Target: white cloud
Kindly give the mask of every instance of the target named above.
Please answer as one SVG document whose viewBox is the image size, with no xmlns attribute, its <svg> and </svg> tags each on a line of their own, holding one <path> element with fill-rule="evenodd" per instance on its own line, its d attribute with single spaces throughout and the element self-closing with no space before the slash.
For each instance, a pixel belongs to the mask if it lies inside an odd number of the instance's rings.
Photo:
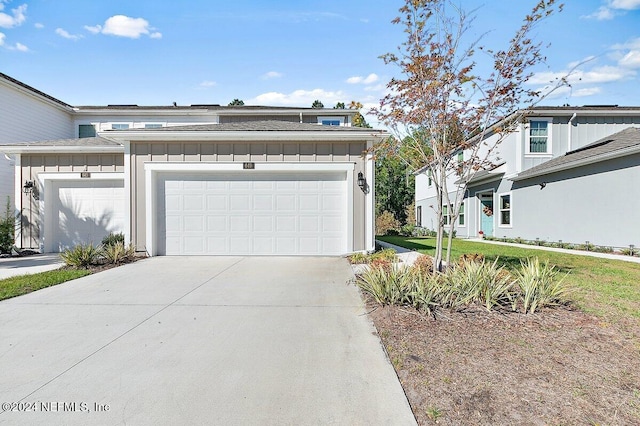
<svg viewBox="0 0 640 426">
<path fill-rule="evenodd" d="M 350 84 L 371 84 L 377 81 L 378 81 L 379 77 L 375 73 L 371 73 L 366 77 L 358 76 L 354 76 L 347 79 L 346 82 Z"/>
<path fill-rule="evenodd" d="M 624 43 L 612 45 L 614 46 L 610 47 L 614 50 L 635 49 L 640 49 L 640 37 L 638 37 L 630 40 Z"/>
<path fill-rule="evenodd" d="M 19 51 L 25 52 L 29 51 L 29 50 L 27 46 L 22 44 L 18 42 L 15 46 L 15 49 Z"/>
<path fill-rule="evenodd" d="M 386 85 L 381 83 L 382 84 L 379 84 L 371 86 L 366 86 L 364 89 L 365 91 L 370 92 L 383 92 L 387 89 Z"/>
<path fill-rule="evenodd" d="M 4 13 L 0 13 L 0 27 L 7 28 L 12 28 L 20 25 L 26 20 L 26 16 L 27 4 L 24 4 L 12 10 L 12 15 Z M 1 11 L 4 7 L 0 9 Z"/>
<path fill-rule="evenodd" d="M 210 88 L 215 86 L 218 84 L 214 81 L 206 80 L 199 84 L 200 87 L 205 88 Z"/>
<path fill-rule="evenodd" d="M 619 61 L 619 65 L 626 68 L 640 68 L 640 50 L 633 50 L 629 52 Z"/>
<path fill-rule="evenodd" d="M 279 78 L 283 77 L 283 74 L 279 72 L 275 71 L 270 71 L 266 73 L 260 78 L 264 79 L 268 79 Z"/>
<path fill-rule="evenodd" d="M 640 0 L 609 0 L 609 3 L 608 1 L 610 7 L 615 9 L 630 10 L 640 9 Z"/>
<path fill-rule="evenodd" d="M 606 65 L 608 66 L 595 67 L 588 71 L 576 70 L 569 74 L 569 71 L 553 72 L 546 72 L 536 73 L 528 82 L 528 84 L 539 85 L 543 84 L 545 85 L 566 77 L 570 84 L 591 84 L 615 82 L 634 76 L 636 72 L 619 67 Z"/>
<path fill-rule="evenodd" d="M 0 46 L 3 46 L 4 44 L 5 34 L 1 33 L 0 34 Z"/>
<path fill-rule="evenodd" d="M 154 28 L 150 26 L 148 21 L 142 18 L 133 18 L 123 15 L 114 15 L 106 20 L 103 26 L 99 25 L 83 27 L 88 31 L 94 34 L 102 33 L 103 34 L 136 39 L 143 35 L 147 35 L 151 38 L 157 39 L 162 38 L 162 34 Z"/>
<path fill-rule="evenodd" d="M 640 9 L 640 0 L 608 0 L 606 6 L 600 6 L 598 10 L 589 15 L 582 16 L 580 17 L 586 19 L 607 20 L 611 20 L 617 16 L 624 15 L 627 11 Z"/>
<path fill-rule="evenodd" d="M 40 23 L 35 23 L 34 26 L 36 29 L 43 29 L 45 27 L 44 24 Z"/>
<path fill-rule="evenodd" d="M 288 94 L 276 92 L 270 92 L 262 94 L 248 101 L 247 104 L 260 105 L 276 105 L 297 106 L 310 107 L 314 100 L 320 100 L 326 106 L 334 105 L 338 102 L 343 102 L 348 97 L 341 91 L 327 91 L 323 89 L 315 89 L 311 90 L 296 90 Z"/>
<path fill-rule="evenodd" d="M 56 28 L 55 33 L 64 38 L 72 40 L 78 40 L 82 38 L 84 37 L 81 35 L 73 35 L 69 33 L 65 30 L 61 28 Z"/>
<path fill-rule="evenodd" d="M 88 31 L 93 34 L 97 34 L 101 32 L 102 28 L 102 26 L 101 25 L 98 25 L 94 26 L 84 26 L 84 28 Z"/>
</svg>

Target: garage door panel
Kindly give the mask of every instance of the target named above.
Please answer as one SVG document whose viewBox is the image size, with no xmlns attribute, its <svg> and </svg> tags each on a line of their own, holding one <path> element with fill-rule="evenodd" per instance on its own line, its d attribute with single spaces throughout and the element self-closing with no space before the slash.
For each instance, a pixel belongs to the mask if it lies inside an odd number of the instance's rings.
<svg viewBox="0 0 640 426">
<path fill-rule="evenodd" d="M 97 245 L 101 242 L 102 238 L 110 233 L 119 233 L 124 231 L 125 211 L 124 184 L 122 180 L 84 180 L 80 181 L 54 181 L 44 196 L 51 213 L 46 216 L 45 223 L 45 250 L 50 251 L 60 251 L 81 244 L 93 243 Z"/>
<path fill-rule="evenodd" d="M 158 225 L 159 236 L 166 244 L 165 254 L 286 254 L 343 254 L 346 250 L 346 173 L 332 173 L 254 173 L 243 175 L 226 173 L 180 174 L 164 174 L 159 179 L 160 192 L 158 221 L 167 228 Z M 176 220 L 175 216 L 181 217 L 182 221 Z M 162 252 L 162 241 L 159 246 Z"/>
</svg>

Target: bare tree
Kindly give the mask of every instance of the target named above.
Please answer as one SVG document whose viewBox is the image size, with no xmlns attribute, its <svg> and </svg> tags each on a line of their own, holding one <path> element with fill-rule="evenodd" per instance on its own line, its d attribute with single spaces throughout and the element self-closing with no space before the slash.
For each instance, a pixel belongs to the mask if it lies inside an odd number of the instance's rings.
<svg viewBox="0 0 640 426">
<path fill-rule="evenodd" d="M 532 31 L 544 20 L 563 8 L 553 0 L 540 0 L 533 8 L 504 49 L 491 49 L 481 44 L 484 36 L 472 40 L 467 33 L 473 22 L 473 11 L 470 15 L 450 0 L 407 0 L 393 23 L 403 25 L 407 38 L 398 49 L 398 53 L 388 53 L 382 56 L 385 63 L 398 66 L 402 77 L 392 79 L 387 85 L 390 93 L 380 101 L 380 106 L 373 111 L 395 136 L 377 147 L 378 155 L 399 155 L 416 170 L 421 167 L 429 174 L 435 187 L 437 204 L 434 208 L 437 219 L 435 263 L 436 270 L 442 270 L 445 221 L 443 206 L 447 206 L 447 222 L 450 229 L 445 261 L 450 262 L 451 240 L 467 185 L 477 172 L 493 167 L 495 159 L 495 149 L 523 118 L 527 108 L 539 102 L 545 95 L 524 85 L 532 75 L 534 67 L 545 62 L 541 43 L 533 40 Z M 493 66 L 485 73 L 478 67 L 476 58 L 479 54 Z M 567 83 L 565 78 L 554 81 L 547 93 Z M 464 152 L 462 160 L 457 155 Z M 488 140 L 488 135 L 497 135 Z"/>
</svg>

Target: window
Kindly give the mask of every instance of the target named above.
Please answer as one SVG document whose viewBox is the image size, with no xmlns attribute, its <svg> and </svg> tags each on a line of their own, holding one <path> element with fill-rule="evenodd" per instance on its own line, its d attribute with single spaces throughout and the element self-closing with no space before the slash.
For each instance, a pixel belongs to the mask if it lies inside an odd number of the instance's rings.
<svg viewBox="0 0 640 426">
<path fill-rule="evenodd" d="M 317 119 L 319 124 L 329 126 L 340 126 L 344 125 L 344 118 L 342 117 L 320 116 Z"/>
<path fill-rule="evenodd" d="M 432 174 L 431 170 L 428 170 L 428 186 L 431 187 L 433 183 Z"/>
<path fill-rule="evenodd" d="M 416 226 L 421 227 L 422 225 L 422 206 L 417 206 L 416 217 Z"/>
<path fill-rule="evenodd" d="M 457 176 L 461 176 L 463 171 L 463 167 L 462 163 L 464 162 L 464 155 L 462 151 L 459 151 L 457 155 L 457 163 L 456 172 Z"/>
<path fill-rule="evenodd" d="M 503 194 L 499 196 L 499 213 L 500 213 L 499 217 L 500 225 L 511 226 L 511 193 L 507 194 Z"/>
<path fill-rule="evenodd" d="M 443 213 L 444 225 L 446 226 L 450 225 L 452 221 L 452 217 L 454 210 L 453 205 L 451 204 L 448 206 L 444 204 L 442 208 Z M 458 224 L 461 226 L 465 226 L 464 202 L 460 205 L 460 209 L 458 219 Z"/>
<path fill-rule="evenodd" d="M 540 120 L 530 120 L 529 125 L 527 153 L 530 154 L 551 154 L 551 119 L 542 119 Z"/>
<path fill-rule="evenodd" d="M 461 226 L 465 226 L 465 218 L 464 207 L 465 207 L 464 200 L 460 206 L 458 221 L 458 224 Z"/>
<path fill-rule="evenodd" d="M 112 124 L 112 129 L 115 130 L 125 130 L 129 129 L 129 124 L 119 123 L 116 123 Z"/>
<path fill-rule="evenodd" d="M 96 135 L 96 130 L 93 124 L 80 124 L 78 128 L 78 137 L 80 138 L 84 138 L 95 137 Z"/>
<path fill-rule="evenodd" d="M 146 123 L 144 126 L 145 129 L 158 128 L 162 128 L 162 124 L 158 123 Z"/>
<path fill-rule="evenodd" d="M 451 223 L 451 219 L 449 206 L 445 205 L 443 205 L 442 209 L 443 215 L 444 225 L 447 226 Z"/>
</svg>

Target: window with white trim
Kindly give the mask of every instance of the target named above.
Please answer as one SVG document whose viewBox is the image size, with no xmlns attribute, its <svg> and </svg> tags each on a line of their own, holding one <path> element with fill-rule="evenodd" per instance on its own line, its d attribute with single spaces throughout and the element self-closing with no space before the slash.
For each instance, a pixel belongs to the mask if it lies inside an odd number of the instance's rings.
<svg viewBox="0 0 640 426">
<path fill-rule="evenodd" d="M 417 206 L 416 217 L 416 226 L 421 227 L 422 225 L 422 206 Z"/>
<path fill-rule="evenodd" d="M 499 194 L 499 224 L 502 226 L 511 226 L 512 222 L 511 193 Z"/>
<path fill-rule="evenodd" d="M 129 129 L 129 124 L 125 123 L 113 123 L 111 128 L 113 129 L 111 130 L 125 130 Z"/>
<path fill-rule="evenodd" d="M 344 119 L 341 117 L 329 117 L 326 116 L 322 117 L 318 117 L 318 123 L 322 125 L 333 126 L 342 126 L 344 123 Z"/>
<path fill-rule="evenodd" d="M 94 125 L 92 124 L 80 124 L 78 127 L 78 137 L 80 138 L 84 138 L 95 137 L 96 135 L 96 130 Z"/>
<path fill-rule="evenodd" d="M 552 119 L 544 119 L 531 119 L 529 122 L 529 127 L 527 135 L 527 139 L 526 154 L 552 154 L 551 144 L 552 140 L 551 137 Z"/>
<path fill-rule="evenodd" d="M 449 206 L 445 205 L 442 206 L 443 217 L 444 221 L 444 225 L 447 226 L 451 224 L 454 210 L 452 203 Z M 465 226 L 464 203 L 461 203 L 458 219 L 458 226 Z"/>
<path fill-rule="evenodd" d="M 145 123 L 144 128 L 146 129 L 157 128 L 161 128 L 163 127 L 162 124 L 158 123 Z"/>
<path fill-rule="evenodd" d="M 432 171 L 429 168 L 428 173 L 428 187 L 431 187 L 433 183 Z"/>
<path fill-rule="evenodd" d="M 465 210 L 464 212 L 465 205 L 464 201 L 463 201 L 460 206 L 459 214 L 458 219 L 458 225 L 461 226 L 465 226 Z"/>
<path fill-rule="evenodd" d="M 451 218 L 449 206 L 445 205 L 442 206 L 442 211 L 443 215 L 444 225 L 447 226 L 451 223 Z"/>
</svg>

